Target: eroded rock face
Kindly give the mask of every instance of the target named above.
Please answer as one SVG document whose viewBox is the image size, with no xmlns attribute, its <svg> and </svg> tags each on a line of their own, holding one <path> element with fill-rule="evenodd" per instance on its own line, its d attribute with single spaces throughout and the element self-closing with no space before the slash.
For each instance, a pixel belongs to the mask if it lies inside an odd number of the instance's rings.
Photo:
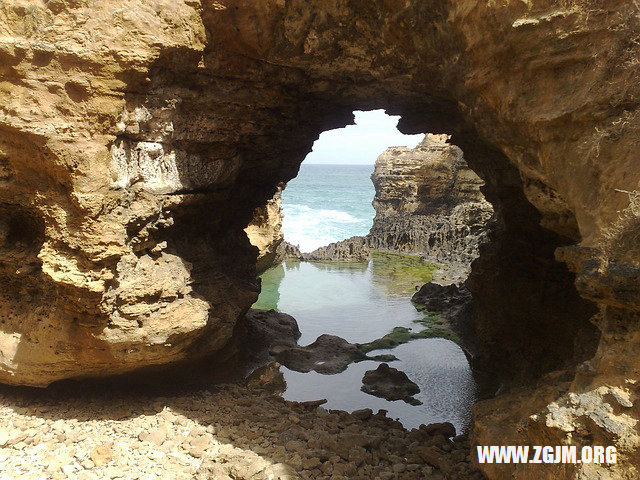
<svg viewBox="0 0 640 480">
<path fill-rule="evenodd" d="M 598 393 L 603 384 L 636 405 L 638 317 L 626 265 L 637 266 L 637 248 L 608 253 L 611 244 L 603 234 L 618 227 L 613 236 L 628 243 L 638 229 L 617 220 L 630 198 L 616 189 L 635 191 L 638 185 L 639 14 L 636 2 L 581 0 L 570 2 L 498 2 L 426 0 L 402 2 L 253 1 L 40 1 L 15 0 L 0 4 L 0 354 L 0 381 L 41 386 L 60 378 L 114 373 L 216 351 L 229 339 L 235 322 L 256 298 L 255 251 L 244 232 L 256 208 L 273 196 L 279 183 L 289 181 L 320 132 L 350 123 L 352 109 L 383 108 L 402 117 L 402 131 L 449 133 L 471 167 L 486 182 L 482 192 L 495 209 L 495 225 L 468 282 L 477 307 L 476 330 L 487 361 L 507 383 L 538 377 L 541 383 L 527 398 L 540 400 L 515 406 L 515 392 L 487 401 L 487 411 L 505 413 L 500 424 L 490 415 L 476 416 L 474 441 L 494 445 L 507 438 L 535 445 L 557 436 L 574 442 L 560 423 L 539 422 L 537 428 L 521 428 L 521 421 L 563 404 L 569 394 L 597 393 L 577 400 L 579 405 L 600 401 L 607 419 L 616 416 L 612 396 Z M 603 256 L 587 255 L 577 276 L 581 298 L 573 287 L 574 275 L 554 259 L 555 248 L 581 243 Z M 504 466 L 492 476 L 567 478 L 576 472 L 551 466 Z M 632 478 L 638 463 L 633 444 L 616 432 L 609 434 L 622 453 L 615 474 Z M 584 442 L 608 436 L 607 427 L 586 420 Z M 588 381 L 573 374 L 574 365 L 591 358 Z M 561 368 L 568 383 L 542 376 L 543 372 Z M 585 473 L 608 475 L 605 466 L 575 467 Z M 625 410 L 628 426 L 638 421 L 637 408 Z M 627 294 L 609 288 L 619 281 Z M 597 329 L 588 321 L 597 310 Z M 551 385 L 567 385 L 566 395 Z"/>
<path fill-rule="evenodd" d="M 370 233 L 363 237 L 355 237 L 320 248 L 304 257 L 314 260 L 326 259 L 355 260 L 366 259 L 371 251 L 382 250 L 421 254 L 432 260 L 456 264 L 468 269 L 470 264 L 478 255 L 479 245 L 484 241 L 493 210 L 480 191 L 483 182 L 467 165 L 459 148 L 449 144 L 447 135 L 426 134 L 421 143 L 413 149 L 405 147 L 390 147 L 377 158 L 372 179 L 376 192 L 373 203 L 376 213 Z"/>
<path fill-rule="evenodd" d="M 256 247 L 259 251 L 256 268 L 258 274 L 263 272 L 272 266 L 276 261 L 283 251 L 286 251 L 288 245 L 281 246 L 284 240 L 284 236 L 282 232 L 282 208 L 281 204 L 282 198 L 282 186 L 280 186 L 273 198 L 269 199 L 265 205 L 256 208 L 253 219 L 245 231 L 252 245 Z"/>
<path fill-rule="evenodd" d="M 377 192 L 373 202 L 376 213 L 371 233 L 380 247 L 394 250 L 422 253 L 438 261 L 469 263 L 478 256 L 478 246 L 485 240 L 487 224 L 494 210 L 480 192 L 483 182 L 468 166 L 460 149 L 448 143 L 448 136 L 428 134 L 415 149 L 399 148 L 390 148 L 379 157 L 372 179 Z"/>
</svg>

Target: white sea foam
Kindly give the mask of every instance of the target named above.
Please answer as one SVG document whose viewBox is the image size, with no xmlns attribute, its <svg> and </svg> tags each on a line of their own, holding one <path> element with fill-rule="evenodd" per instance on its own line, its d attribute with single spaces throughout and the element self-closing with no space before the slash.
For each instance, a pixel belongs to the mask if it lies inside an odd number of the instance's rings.
<svg viewBox="0 0 640 480">
<path fill-rule="evenodd" d="M 288 242 L 299 246 L 302 252 L 310 252 L 320 247 L 358 234 L 362 228 L 361 224 L 367 220 L 356 218 L 347 212 L 328 209 L 315 209 L 305 205 L 293 204 L 289 205 L 285 204 L 283 208 L 284 217 L 283 226 L 284 235 Z"/>
<path fill-rule="evenodd" d="M 361 221 L 347 212 L 329 209 L 315 209 L 305 205 L 292 204 L 292 205 L 284 205 L 285 214 L 289 214 L 291 216 L 300 216 L 309 217 L 309 220 L 318 222 L 327 221 L 338 223 L 356 223 Z"/>
</svg>

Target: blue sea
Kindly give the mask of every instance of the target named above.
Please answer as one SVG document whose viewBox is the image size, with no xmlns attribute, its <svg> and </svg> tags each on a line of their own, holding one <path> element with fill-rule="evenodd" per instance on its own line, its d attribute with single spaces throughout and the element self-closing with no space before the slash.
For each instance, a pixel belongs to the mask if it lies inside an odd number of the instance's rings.
<svg viewBox="0 0 640 480">
<path fill-rule="evenodd" d="M 283 193 L 283 230 L 285 238 L 289 243 L 299 246 L 302 252 L 311 252 L 319 247 L 357 235 L 366 235 L 371 227 L 375 213 L 371 203 L 375 193 L 370 177 L 375 165 L 327 165 L 303 163 L 297 177 L 290 181 Z"/>
</svg>

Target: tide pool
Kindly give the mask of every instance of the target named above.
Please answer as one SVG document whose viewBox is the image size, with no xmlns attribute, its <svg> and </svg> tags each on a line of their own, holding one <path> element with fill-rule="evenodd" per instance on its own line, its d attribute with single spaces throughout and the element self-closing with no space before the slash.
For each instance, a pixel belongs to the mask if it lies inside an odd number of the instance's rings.
<svg viewBox="0 0 640 480">
<path fill-rule="evenodd" d="M 397 327 L 406 327 L 418 332 L 424 327 L 416 322 L 425 319 L 425 314 L 418 311 L 410 300 L 416 288 L 429 281 L 435 266 L 416 257 L 388 254 L 377 254 L 368 262 L 286 262 L 271 269 L 262 275 L 262 292 L 254 308 L 279 310 L 295 317 L 302 334 L 299 343 L 307 346 L 323 334 L 337 335 L 353 343 L 367 343 L 382 337 Z M 300 373 L 281 367 L 287 386 L 284 397 L 290 400 L 306 401 L 324 398 L 328 400 L 327 407 L 351 411 L 363 408 L 386 409 L 391 417 L 399 419 L 409 428 L 430 423 L 448 421 L 454 424 L 460 433 L 470 422 L 470 409 L 475 397 L 475 383 L 466 357 L 457 343 L 441 338 L 429 338 L 410 341 L 393 349 L 372 351 L 370 355 L 391 354 L 400 359 L 388 364 L 405 372 L 422 390 L 416 397 L 424 404 L 415 407 L 402 401 L 389 401 L 360 392 L 361 381 L 365 371 L 377 368 L 378 362 L 366 361 L 350 365 L 345 372 L 334 375 L 322 375 L 314 372 Z"/>
</svg>

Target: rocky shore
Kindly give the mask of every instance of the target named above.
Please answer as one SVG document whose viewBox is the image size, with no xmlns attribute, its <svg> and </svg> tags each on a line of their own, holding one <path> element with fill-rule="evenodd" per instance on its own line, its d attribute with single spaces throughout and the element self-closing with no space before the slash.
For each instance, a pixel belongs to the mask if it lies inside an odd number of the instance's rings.
<svg viewBox="0 0 640 480">
<path fill-rule="evenodd" d="M 2 478 L 27 480 L 36 479 L 122 479 L 275 480 L 310 479 L 314 480 L 469 479 L 484 478 L 471 466 L 468 439 L 464 436 L 454 437 L 449 424 L 437 425 L 406 431 L 399 422 L 367 410 L 351 413 L 324 410 L 317 402 L 301 403 L 288 402 L 264 389 L 242 385 L 223 385 L 212 389 L 180 392 L 146 392 L 110 389 L 108 385 L 80 388 L 76 385 L 37 391 L 9 388 L 0 389 L 0 470 Z"/>
<path fill-rule="evenodd" d="M 373 203 L 376 213 L 372 228 L 366 236 L 354 237 L 322 247 L 302 256 L 307 260 L 366 260 L 373 251 L 388 251 L 421 255 L 433 261 L 446 263 L 468 272 L 470 262 L 478 256 L 479 245 L 485 240 L 493 210 L 480 191 L 483 182 L 467 165 L 460 148 L 448 143 L 449 136 L 428 134 L 414 149 L 403 147 L 390 147 L 377 158 L 372 179 L 376 191 Z"/>
</svg>

